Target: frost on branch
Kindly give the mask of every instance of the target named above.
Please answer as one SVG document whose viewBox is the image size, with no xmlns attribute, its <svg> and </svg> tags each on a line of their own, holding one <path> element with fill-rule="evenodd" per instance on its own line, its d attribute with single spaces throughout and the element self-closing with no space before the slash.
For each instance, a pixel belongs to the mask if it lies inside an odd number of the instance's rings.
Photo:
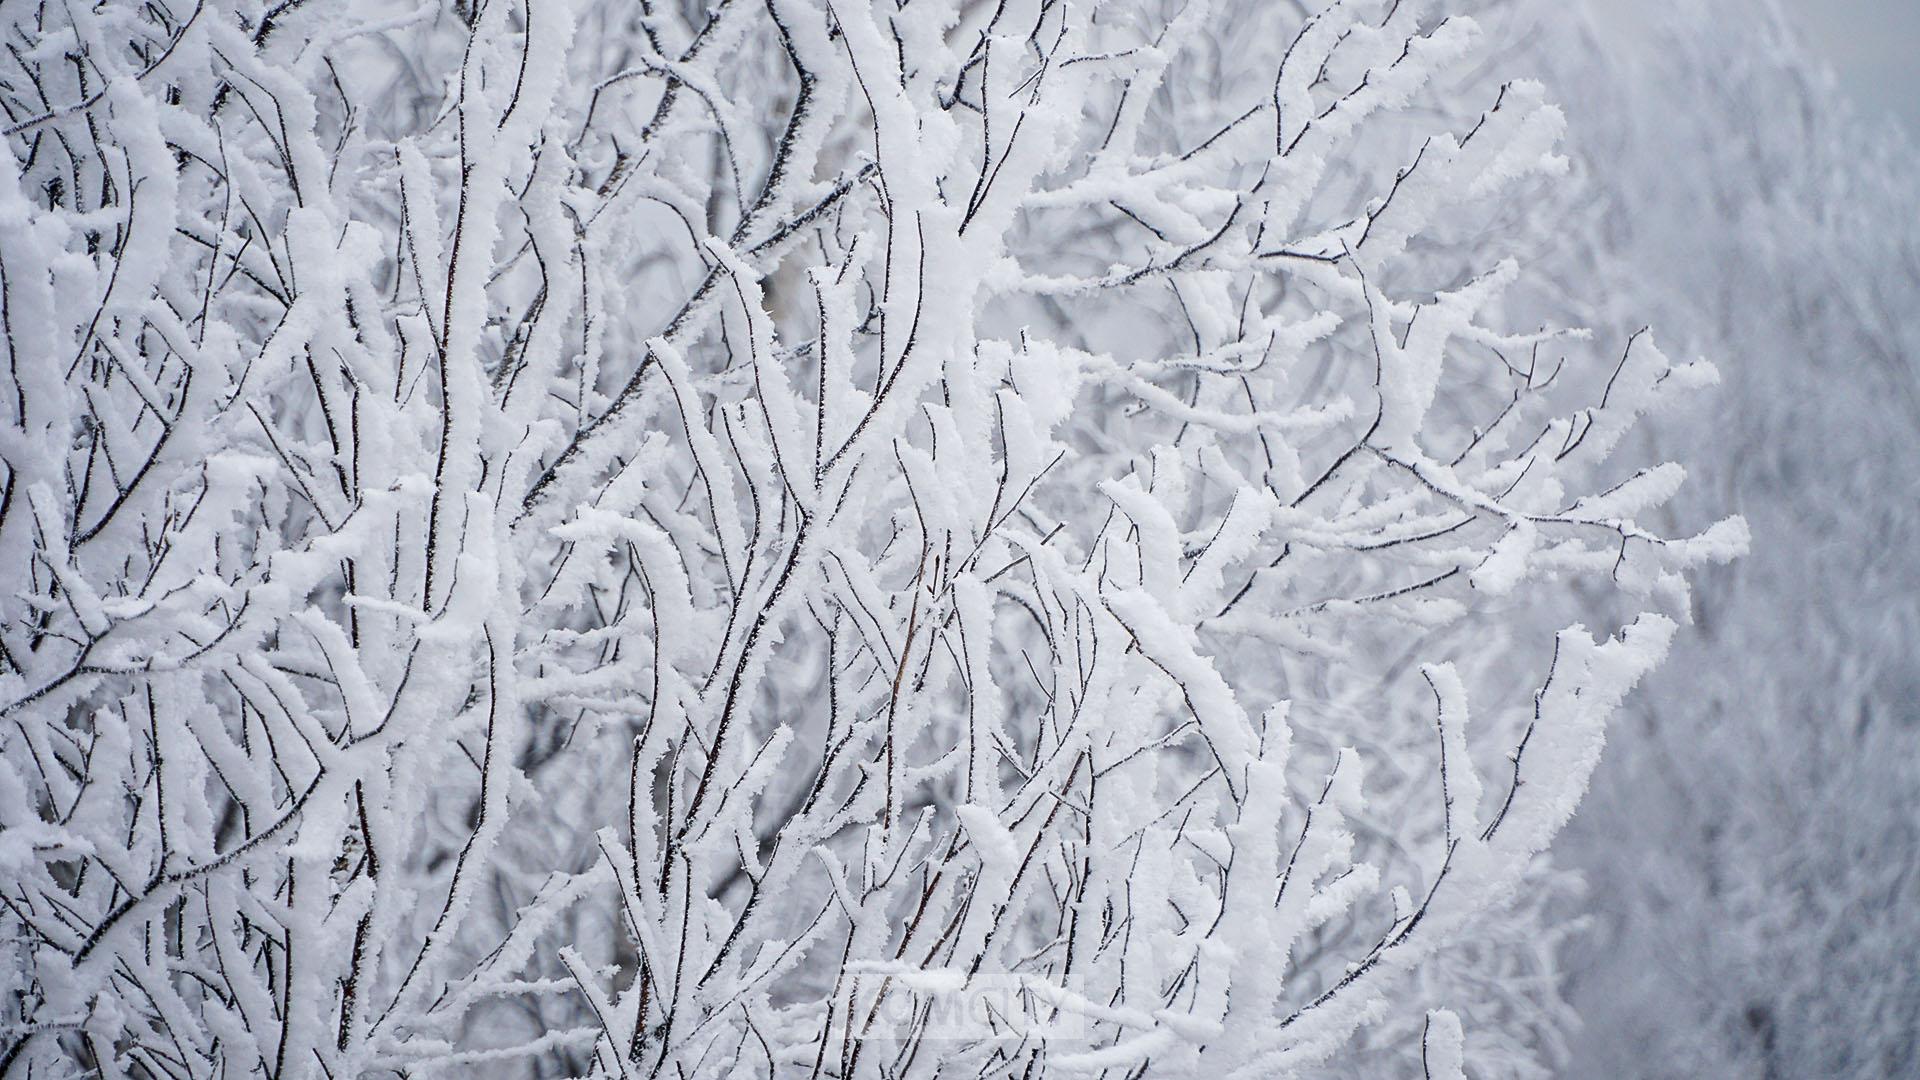
<svg viewBox="0 0 1920 1080">
<path fill-rule="evenodd" d="M 1739 522 L 1673 539 L 1634 522 L 1677 493 L 1677 466 L 1622 476 L 1605 458 L 1639 417 L 1713 377 L 1634 334 L 1505 329 L 1501 301 L 1524 269 L 1495 243 L 1440 243 L 1436 228 L 1555 176 L 1561 115 L 1527 82 L 1441 96 L 1432 81 L 1476 64 L 1474 24 L 1415 3 L 1336 5 L 1305 21 L 1270 4 L 724 2 L 686 18 L 661 6 L 539 0 L 318 9 L 209 2 L 10 9 L 0 240 L 7 353 L 0 628 L 0 918 L 19 956 L 0 1073 L 203 1076 L 1284 1075 L 1378 1054 L 1459 1076 L 1461 1054 L 1523 1069 L 1551 1001 L 1501 973 L 1529 962 L 1528 868 L 1575 808 L 1614 706 L 1667 648 L 1690 569 L 1743 547 Z M 1549 651 L 1508 640 L 1515 603 L 1552 605 L 1572 578 L 1650 609 L 1620 631 L 1566 630 Z M 937 1001 L 1016 979 L 1035 1024 L 955 1030 Z"/>
</svg>

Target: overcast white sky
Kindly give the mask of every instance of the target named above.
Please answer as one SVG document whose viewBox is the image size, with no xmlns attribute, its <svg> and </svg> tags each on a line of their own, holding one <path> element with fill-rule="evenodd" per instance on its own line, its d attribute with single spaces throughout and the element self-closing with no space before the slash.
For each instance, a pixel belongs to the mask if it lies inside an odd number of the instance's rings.
<svg viewBox="0 0 1920 1080">
<path fill-rule="evenodd" d="M 1804 27 L 1810 45 L 1824 54 L 1832 64 L 1841 83 L 1867 117 L 1889 111 L 1903 119 L 1910 134 L 1920 139 L 1920 0 L 1787 0 L 1787 5 Z"/>
</svg>

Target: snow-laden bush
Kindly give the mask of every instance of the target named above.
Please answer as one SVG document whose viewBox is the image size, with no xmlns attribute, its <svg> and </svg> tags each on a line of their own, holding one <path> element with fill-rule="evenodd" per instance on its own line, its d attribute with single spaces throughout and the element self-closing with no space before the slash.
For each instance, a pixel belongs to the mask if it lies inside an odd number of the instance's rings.
<svg viewBox="0 0 1920 1080">
<path fill-rule="evenodd" d="M 1696 343 L 1724 361 L 1714 423 L 1648 426 L 1648 444 L 1687 460 L 1697 501 L 1741 510 L 1766 540 L 1750 557 L 1705 579 L 1697 602 L 1699 622 L 1629 711 L 1579 819 L 1556 849 L 1556 863 L 1584 871 L 1597 930 L 1570 960 L 1584 1028 L 1581 1075 L 1599 1078 L 1727 1076 L 1878 1078 L 1920 1072 L 1920 729 L 1913 702 L 1920 693 L 1920 567 L 1911 544 L 1920 487 L 1910 448 L 1920 439 L 1920 401 L 1914 394 L 1920 311 L 1920 154 L 1891 120 L 1854 113 L 1775 3 L 1750 0 L 1593 0 L 1583 5 L 1532 2 L 1528 66 L 1582 92 L 1568 110 L 1591 201 L 1574 228 L 1603 259 L 1554 257 L 1570 273 L 1603 273 L 1610 310 L 1656 320 L 1665 340 Z"/>
<path fill-rule="evenodd" d="M 661 3 L 7 3 L 0 267 L 7 363 L 0 519 L 0 920 L 14 954 L 0 1073 L 12 1075 L 1270 1076 L 1379 1058 L 1440 1076 L 1536 1069 L 1558 1027 L 1527 875 L 1584 790 L 1609 712 L 1664 652 L 1687 603 L 1683 571 L 1742 548 L 1743 524 L 1667 539 L 1634 523 L 1679 489 L 1678 466 L 1596 469 L 1647 411 L 1714 379 L 1705 363 L 1671 364 L 1645 333 L 1507 328 L 1501 297 L 1522 275 L 1502 225 L 1559 171 L 1560 117 L 1537 84 L 1480 85 L 1473 23 L 1409 2 L 1336 6 L 1309 18 L 1275 4 L 786 0 Z M 1648 611 L 1616 632 L 1518 636 L 1570 577 Z M 956 1020 L 954 998 L 1005 1010 Z"/>
</svg>

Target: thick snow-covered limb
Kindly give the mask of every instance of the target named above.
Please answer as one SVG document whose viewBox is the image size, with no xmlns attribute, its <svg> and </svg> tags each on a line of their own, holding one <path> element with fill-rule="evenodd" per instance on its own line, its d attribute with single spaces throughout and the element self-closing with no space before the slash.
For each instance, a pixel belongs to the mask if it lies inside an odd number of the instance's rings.
<svg viewBox="0 0 1920 1080">
<path fill-rule="evenodd" d="M 1428 1013 L 1422 1037 L 1422 1064 L 1426 1080 L 1465 1080 L 1462 1027 L 1458 1016 L 1449 1010 L 1433 1010 Z"/>
</svg>

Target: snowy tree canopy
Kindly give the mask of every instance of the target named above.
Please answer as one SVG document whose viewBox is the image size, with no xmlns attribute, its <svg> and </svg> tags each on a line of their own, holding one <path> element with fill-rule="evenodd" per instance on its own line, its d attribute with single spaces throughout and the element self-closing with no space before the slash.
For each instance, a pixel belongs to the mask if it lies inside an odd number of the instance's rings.
<svg viewBox="0 0 1920 1080">
<path fill-rule="evenodd" d="M 1712 364 L 1671 358 L 1639 322 L 1539 326 L 1514 312 L 1584 301 L 1531 270 L 1543 198 L 1564 180 L 1563 117 L 1542 83 L 1505 77 L 1478 24 L 1441 4 L 1018 0 L 380 3 L 119 2 L 83 7 L 5 0 L 0 225 L 0 408 L 0 927 L 13 951 L 0 1076 L 1270 1076 L 1366 1067 L 1440 1076 L 1538 1074 L 1563 1031 L 1537 861 L 1585 792 L 1610 716 L 1687 621 L 1689 573 L 1745 550 L 1745 522 L 1657 529 L 1686 471 L 1635 455 L 1634 428 L 1716 382 Z M 941 1003 L 971 993 L 1006 1011 L 961 1023 Z"/>
<path fill-rule="evenodd" d="M 1741 1076 L 1867 1078 L 1907 1075 L 1920 1068 L 1920 840 L 1920 728 L 1912 705 L 1919 691 L 1920 567 L 1908 542 L 1920 489 L 1910 450 L 1920 435 L 1915 383 L 1920 347 L 1920 240 L 1916 152 L 1911 138 L 1848 108 L 1786 18 L 1824 14 L 1815 8 L 1716 0 L 1670 5 L 1608 1 L 1588 21 L 1540 4 L 1530 68 L 1556 85 L 1581 86 L 1568 149 L 1586 158 L 1588 253 L 1567 260 L 1584 276 L 1601 263 L 1615 310 L 1654 320 L 1667 340 L 1710 351 L 1726 374 L 1709 422 L 1649 426 L 1638 437 L 1686 462 L 1698 485 L 1691 501 L 1747 514 L 1756 535 L 1753 554 L 1700 580 L 1697 626 L 1623 717 L 1589 800 L 1555 862 L 1584 871 L 1595 931 L 1567 958 L 1584 1030 L 1569 1076 Z"/>
</svg>

